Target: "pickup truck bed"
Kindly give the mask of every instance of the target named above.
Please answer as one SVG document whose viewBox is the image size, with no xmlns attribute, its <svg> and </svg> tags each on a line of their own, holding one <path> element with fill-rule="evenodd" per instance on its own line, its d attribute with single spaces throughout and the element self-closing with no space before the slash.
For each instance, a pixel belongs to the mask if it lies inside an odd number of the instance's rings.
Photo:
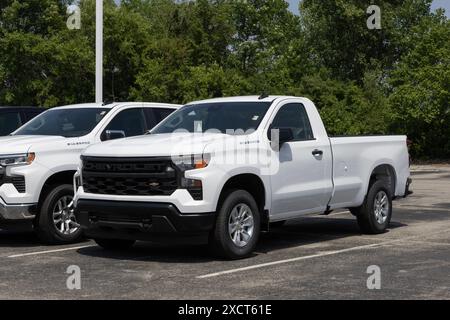
<svg viewBox="0 0 450 320">
<path fill-rule="evenodd" d="M 348 137 L 331 137 L 330 142 L 332 147 L 333 157 L 333 181 L 334 189 L 333 196 L 329 204 L 331 209 L 351 206 L 362 203 L 367 192 L 369 184 L 370 176 L 374 171 L 383 176 L 391 191 L 393 197 L 398 196 L 403 196 L 405 193 L 406 182 L 409 177 L 409 159 L 406 144 L 406 136 L 350 136 Z"/>
</svg>

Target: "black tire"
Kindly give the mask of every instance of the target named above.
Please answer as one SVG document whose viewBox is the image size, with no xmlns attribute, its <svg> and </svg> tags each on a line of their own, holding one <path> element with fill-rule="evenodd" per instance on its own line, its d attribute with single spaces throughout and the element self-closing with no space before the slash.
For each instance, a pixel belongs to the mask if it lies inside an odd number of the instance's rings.
<svg viewBox="0 0 450 320">
<path fill-rule="evenodd" d="M 137 241 L 133 240 L 115 239 L 94 239 L 94 240 L 98 245 L 104 249 L 109 250 L 123 250 L 131 248 L 135 243 Z"/>
<path fill-rule="evenodd" d="M 53 219 L 54 210 L 59 200 L 64 197 L 72 197 L 73 199 L 74 193 L 73 186 L 69 184 L 65 184 L 61 185 L 55 185 L 50 188 L 41 205 L 38 215 L 35 220 L 34 225 L 35 230 L 40 240 L 48 244 L 67 244 L 81 241 L 83 237 L 83 233 L 80 227 L 74 232 L 69 234 L 65 234 L 58 230 Z"/>
<path fill-rule="evenodd" d="M 360 207 L 351 209 L 352 213 L 356 215 L 358 224 L 362 232 L 368 234 L 377 234 L 384 233 L 388 227 L 390 223 L 392 216 L 392 201 L 391 192 L 382 180 L 378 180 L 373 183 L 370 187 L 367 195 L 364 202 Z M 375 206 L 375 200 L 377 195 L 381 195 L 386 194 L 388 208 L 385 217 L 383 222 L 378 221 L 376 217 Z"/>
<path fill-rule="evenodd" d="M 256 202 L 251 194 L 244 190 L 231 190 L 228 193 L 220 207 L 217 213 L 217 217 L 214 230 L 211 233 L 209 242 L 210 248 L 213 253 L 227 259 L 241 259 L 249 256 L 254 250 L 258 241 L 260 232 L 260 213 Z M 253 217 L 253 230 L 252 235 L 245 246 L 239 246 L 234 243 L 231 237 L 228 229 L 229 227 L 230 216 L 233 209 L 242 204 L 247 205 L 250 209 Z"/>
<path fill-rule="evenodd" d="M 287 222 L 286 220 L 282 220 L 282 221 L 271 222 L 270 225 L 271 228 L 279 228 L 283 227 L 286 223 Z"/>
</svg>

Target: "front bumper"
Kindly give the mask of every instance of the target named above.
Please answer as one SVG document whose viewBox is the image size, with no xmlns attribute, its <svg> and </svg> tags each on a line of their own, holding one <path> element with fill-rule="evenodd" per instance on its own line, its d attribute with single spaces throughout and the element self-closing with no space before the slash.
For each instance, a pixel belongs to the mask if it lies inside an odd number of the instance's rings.
<svg viewBox="0 0 450 320">
<path fill-rule="evenodd" d="M 29 220 L 35 218 L 35 209 L 36 205 L 32 204 L 19 204 L 9 205 L 4 202 L 2 198 L 0 198 L 0 222 L 4 220 L 10 221 L 13 220 L 17 221 L 18 220 Z"/>
<path fill-rule="evenodd" d="M 75 210 L 75 214 L 78 221 L 88 237 L 97 238 L 127 239 L 138 240 L 151 240 L 159 237 L 174 236 L 191 236 L 208 234 L 213 228 L 215 221 L 215 213 L 196 213 L 188 214 L 180 212 L 175 205 L 168 203 L 142 202 L 133 202 L 90 200 L 81 199 L 77 203 Z"/>
</svg>

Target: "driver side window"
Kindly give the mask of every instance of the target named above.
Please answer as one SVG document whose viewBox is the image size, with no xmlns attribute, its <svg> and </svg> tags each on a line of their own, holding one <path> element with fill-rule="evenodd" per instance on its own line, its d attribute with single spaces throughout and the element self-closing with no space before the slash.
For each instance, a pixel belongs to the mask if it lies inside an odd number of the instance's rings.
<svg viewBox="0 0 450 320">
<path fill-rule="evenodd" d="M 102 140 L 105 140 L 106 136 L 106 131 L 123 131 L 126 137 L 131 137 L 145 134 L 146 130 L 146 126 L 143 112 L 142 108 L 136 108 L 132 109 L 129 109 L 122 111 L 112 119 L 105 129 L 102 134 Z"/>
<path fill-rule="evenodd" d="M 14 131 L 19 127 L 20 127 L 21 123 L 20 113 L 18 112 L 19 111 L 15 112 L 11 111 L 13 112 L 8 112 L 1 114 L 0 115 L 0 136 L 4 136 L 9 134 Z"/>
<path fill-rule="evenodd" d="M 271 128 L 291 128 L 293 133 L 294 141 L 301 141 L 314 140 L 314 136 L 311 127 L 308 116 L 305 109 L 303 105 L 299 103 L 290 103 L 292 104 L 287 104 L 281 107 L 277 114 L 272 123 Z"/>
</svg>

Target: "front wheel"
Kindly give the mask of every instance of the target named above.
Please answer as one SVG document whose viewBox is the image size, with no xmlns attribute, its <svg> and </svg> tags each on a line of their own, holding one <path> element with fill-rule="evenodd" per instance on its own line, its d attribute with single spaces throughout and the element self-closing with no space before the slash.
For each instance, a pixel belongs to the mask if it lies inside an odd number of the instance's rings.
<svg viewBox="0 0 450 320">
<path fill-rule="evenodd" d="M 38 236 L 42 241 L 51 244 L 66 244 L 80 241 L 82 237 L 82 231 L 76 220 L 74 213 L 73 202 L 74 193 L 73 186 L 69 184 L 53 186 L 47 194 L 40 208 L 39 214 L 35 222 L 35 229 Z"/>
<path fill-rule="evenodd" d="M 219 210 L 214 230 L 211 234 L 210 239 L 210 246 L 214 253 L 217 253 L 222 256 L 229 259 L 238 259 L 247 257 L 254 251 L 260 234 L 260 215 L 258 207 L 252 195 L 244 190 L 236 190 L 228 193 Z"/>
<path fill-rule="evenodd" d="M 364 233 L 371 234 L 377 234 L 385 232 L 391 220 L 392 214 L 392 199 L 388 189 L 383 181 L 379 180 L 372 184 L 364 202 L 361 207 L 352 209 L 357 218 L 358 224 L 360 228 Z"/>
</svg>

